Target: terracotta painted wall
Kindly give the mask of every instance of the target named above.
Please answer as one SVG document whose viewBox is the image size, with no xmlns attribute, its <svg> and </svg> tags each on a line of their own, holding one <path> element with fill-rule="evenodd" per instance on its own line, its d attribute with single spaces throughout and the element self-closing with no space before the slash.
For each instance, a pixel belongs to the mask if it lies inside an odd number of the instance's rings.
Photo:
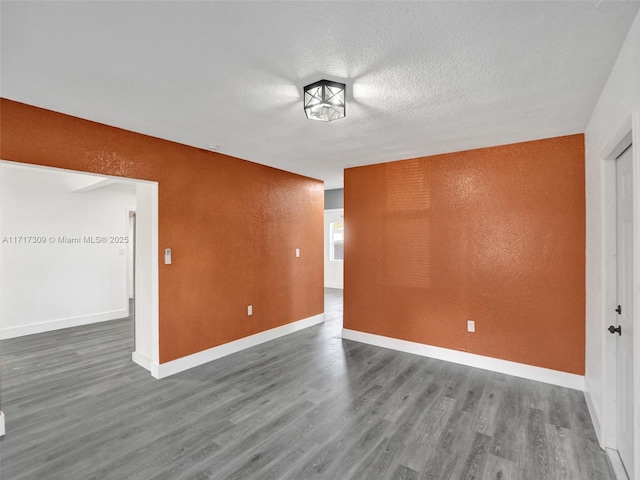
<svg viewBox="0 0 640 480">
<path fill-rule="evenodd" d="M 0 159 L 154 181 L 159 184 L 159 249 L 172 248 L 174 264 L 165 266 L 160 257 L 159 273 L 160 359 L 162 363 L 323 312 L 323 182 L 227 156 L 182 145 L 2 99 L 0 105 Z M 245 312 L 249 304 L 253 304 L 253 316 L 248 317 Z M 301 258 L 295 258 L 295 248 L 301 248 Z"/>
<path fill-rule="evenodd" d="M 583 134 L 544 140 L 347 169 L 345 173 L 345 273 L 344 328 L 584 375 L 585 315 L 585 199 Z M 467 333 L 467 319 L 476 320 L 476 333 Z"/>
</svg>

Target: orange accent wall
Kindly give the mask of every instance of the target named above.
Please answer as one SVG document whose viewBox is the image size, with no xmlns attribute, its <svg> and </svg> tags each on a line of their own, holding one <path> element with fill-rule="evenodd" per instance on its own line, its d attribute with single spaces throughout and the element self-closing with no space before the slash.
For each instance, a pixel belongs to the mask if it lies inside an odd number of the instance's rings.
<svg viewBox="0 0 640 480">
<path fill-rule="evenodd" d="M 583 375 L 585 335 L 585 196 L 583 135 L 569 136 L 347 169 L 345 173 L 345 233 L 344 328 L 385 336 Z M 468 319 L 476 320 L 476 333 L 467 333 Z"/>
<path fill-rule="evenodd" d="M 323 182 L 224 155 L 210 152 L 2 99 L 0 105 L 0 159 L 154 181 L 159 183 L 159 350 L 162 363 L 323 312 Z M 172 248 L 173 265 L 163 265 L 161 253 L 164 248 Z M 248 304 L 253 304 L 253 317 L 246 316 Z M 295 248 L 301 248 L 301 258 L 295 258 Z"/>
</svg>

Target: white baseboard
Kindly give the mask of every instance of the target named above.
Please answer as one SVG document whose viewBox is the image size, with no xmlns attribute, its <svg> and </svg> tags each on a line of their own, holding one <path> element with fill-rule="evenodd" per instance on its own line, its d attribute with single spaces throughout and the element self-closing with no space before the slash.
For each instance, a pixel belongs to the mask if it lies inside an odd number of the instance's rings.
<svg viewBox="0 0 640 480">
<path fill-rule="evenodd" d="M 128 309 L 105 312 L 83 316 L 61 319 L 56 320 L 24 325 L 15 327 L 0 328 L 0 340 L 47 332 L 55 330 L 79 326 L 94 323 L 124 318 L 128 316 Z"/>
<path fill-rule="evenodd" d="M 444 348 L 357 331 L 342 329 L 342 338 L 381 347 L 469 366 L 551 384 L 582 391 L 585 385 L 584 376 L 493 358 L 470 353 L 457 351 Z"/>
<path fill-rule="evenodd" d="M 4 436 L 5 434 L 5 417 L 3 412 L 1 410 L 0 413 L 0 436 Z"/>
<path fill-rule="evenodd" d="M 604 436 L 603 432 L 601 430 L 601 426 L 600 417 L 596 408 L 594 404 L 590 393 L 585 382 L 585 388 L 584 393 L 587 406 L 596 435 L 599 444 L 602 449 L 605 449 Z"/>
<path fill-rule="evenodd" d="M 324 322 L 324 313 L 314 316 L 246 337 L 190 355 L 168 362 L 160 364 L 151 361 L 150 369 L 152 376 L 156 378 L 161 379 L 220 358 L 252 347 L 312 326 Z"/>
<path fill-rule="evenodd" d="M 151 371 L 152 367 L 152 359 L 146 356 L 135 351 L 133 352 L 132 353 L 132 361 L 142 367 L 149 371 Z"/>
<path fill-rule="evenodd" d="M 325 281 L 324 287 L 326 288 L 330 288 L 343 289 L 343 284 L 338 283 L 326 282 Z"/>
<path fill-rule="evenodd" d="M 607 448 L 606 451 L 608 457 L 616 478 L 616 480 L 629 480 L 629 478 L 624 467 L 617 450 Z"/>
</svg>

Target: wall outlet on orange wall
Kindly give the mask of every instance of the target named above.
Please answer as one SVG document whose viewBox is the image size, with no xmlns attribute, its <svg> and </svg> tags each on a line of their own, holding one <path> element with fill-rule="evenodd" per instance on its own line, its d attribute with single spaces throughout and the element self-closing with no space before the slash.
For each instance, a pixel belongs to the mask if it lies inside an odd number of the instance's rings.
<svg viewBox="0 0 640 480">
<path fill-rule="evenodd" d="M 248 305 L 247 310 L 247 315 L 250 316 L 252 315 L 253 311 L 252 305 Z"/>
<path fill-rule="evenodd" d="M 475 321 L 473 320 L 468 320 L 467 323 L 467 328 L 468 332 L 475 332 Z"/>
</svg>

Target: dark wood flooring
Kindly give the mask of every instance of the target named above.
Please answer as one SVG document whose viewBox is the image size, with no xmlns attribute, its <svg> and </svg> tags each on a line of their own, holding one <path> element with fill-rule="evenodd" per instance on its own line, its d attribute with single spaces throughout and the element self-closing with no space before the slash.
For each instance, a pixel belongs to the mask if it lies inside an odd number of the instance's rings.
<svg viewBox="0 0 640 480">
<path fill-rule="evenodd" d="M 598 445 L 582 392 L 341 340 L 342 291 L 326 289 L 326 323 L 210 363 L 163 380 L 154 380 L 148 372 L 131 362 L 132 320 L 126 319 L 1 341 L 0 398 L 6 417 L 7 434 L 0 442 L 0 477 L 4 480 L 90 480 L 94 479 L 197 480 L 418 479 L 614 480 L 607 458 Z"/>
</svg>

